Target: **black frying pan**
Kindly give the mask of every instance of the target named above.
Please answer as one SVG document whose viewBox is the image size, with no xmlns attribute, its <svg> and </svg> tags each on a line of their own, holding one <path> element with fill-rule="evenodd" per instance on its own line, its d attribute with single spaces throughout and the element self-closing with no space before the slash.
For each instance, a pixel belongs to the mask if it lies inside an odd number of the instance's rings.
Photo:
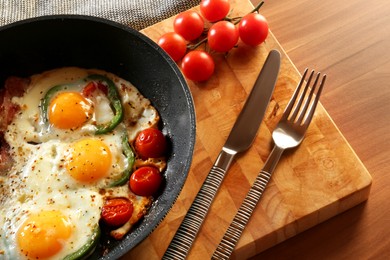
<svg viewBox="0 0 390 260">
<path fill-rule="evenodd" d="M 184 78 L 174 62 L 151 40 L 135 30 L 110 21 L 94 17 L 71 15 L 60 15 L 58 16 L 46 16 L 27 20 L 0 27 L 0 86 L 3 87 L 5 79 L 11 75 L 25 77 L 51 69 L 67 66 L 75 66 L 85 68 L 96 68 L 111 72 L 133 83 L 144 96 L 150 99 L 159 112 L 162 120 L 162 128 L 164 133 L 169 136 L 171 143 L 171 151 L 165 175 L 165 185 L 162 189 L 160 194 L 143 220 L 121 241 L 113 241 L 103 236 L 100 246 L 90 258 L 116 259 L 125 254 L 149 235 L 163 219 L 170 209 L 179 194 L 186 179 L 192 159 L 195 140 L 195 114 L 191 94 Z M 108 254 L 104 256 L 100 255 L 104 247 L 108 247 Z"/>
</svg>

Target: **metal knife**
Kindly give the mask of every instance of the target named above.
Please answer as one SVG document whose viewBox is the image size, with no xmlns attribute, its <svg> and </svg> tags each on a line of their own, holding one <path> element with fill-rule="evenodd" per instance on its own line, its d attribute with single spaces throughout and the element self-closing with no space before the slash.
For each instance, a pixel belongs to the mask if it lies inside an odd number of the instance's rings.
<svg viewBox="0 0 390 260">
<path fill-rule="evenodd" d="M 280 67 L 280 53 L 276 50 L 271 50 L 257 79 L 228 137 L 228 138 L 209 173 L 180 226 L 167 249 L 162 259 L 185 259 L 208 212 L 210 206 L 222 182 L 224 177 L 232 162 L 236 154 L 246 151 L 250 147 L 254 140 L 261 122 L 263 118 L 275 86 Z"/>
</svg>

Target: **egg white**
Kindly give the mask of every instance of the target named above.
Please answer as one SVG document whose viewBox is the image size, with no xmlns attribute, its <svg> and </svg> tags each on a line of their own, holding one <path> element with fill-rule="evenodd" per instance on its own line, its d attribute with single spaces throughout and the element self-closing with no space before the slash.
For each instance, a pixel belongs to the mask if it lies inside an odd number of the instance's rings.
<svg viewBox="0 0 390 260">
<path fill-rule="evenodd" d="M 30 86 L 23 97 L 14 97 L 12 101 L 20 106 L 22 110 L 9 128 L 9 139 L 23 139 L 26 141 L 38 143 L 57 138 L 63 140 L 68 140 L 77 139 L 83 136 L 93 135 L 96 128 L 96 124 L 103 124 L 109 121 L 113 116 L 108 98 L 101 92 L 97 91 L 91 98 L 94 103 L 94 113 L 90 120 L 80 128 L 69 130 L 58 129 L 42 123 L 39 106 L 47 91 L 54 86 L 61 84 L 69 84 L 72 91 L 77 91 L 81 92 L 86 83 L 81 80 L 91 74 L 99 73 L 108 77 L 116 84 L 119 93 L 121 97 L 124 110 L 124 120 L 122 124 L 126 126 L 129 138 L 129 140 L 134 140 L 137 134 L 144 129 L 156 125 L 159 120 L 159 115 L 148 99 L 144 98 L 141 94 L 131 83 L 120 78 L 110 73 L 104 72 L 100 70 L 86 70 L 74 67 L 51 70 L 38 75 L 32 76 Z M 19 135 L 22 131 L 23 135 Z"/>
<path fill-rule="evenodd" d="M 7 245 L 5 254 L 9 254 L 10 259 L 24 259 L 16 247 L 16 238 L 15 234 L 22 224 L 30 214 L 37 213 L 43 210 L 60 210 L 64 215 L 69 217 L 70 222 L 74 225 L 72 235 L 67 242 L 61 253 L 57 254 L 55 259 L 61 259 L 71 252 L 75 251 L 84 245 L 92 235 L 93 228 L 98 222 L 103 201 L 103 197 L 99 192 L 99 187 L 92 185 L 81 185 L 69 175 L 63 166 L 64 162 L 64 153 L 68 145 L 55 140 L 53 140 L 37 145 L 30 145 L 30 155 L 24 166 L 20 170 L 10 175 L 5 184 L 9 188 L 8 195 L 0 210 L 1 215 L 0 224 L 2 228 L 2 240 L 6 240 Z"/>
<path fill-rule="evenodd" d="M 89 241 L 92 236 L 94 228 L 99 221 L 101 208 L 103 204 L 103 198 L 98 192 L 87 189 L 79 189 L 64 193 L 55 191 L 45 192 L 40 192 L 31 197 L 15 197 L 11 199 L 6 203 L 7 211 L 1 210 L 2 215 L 0 222 L 2 226 L 2 238 L 0 244 L 4 251 L 5 259 L 26 259 L 17 247 L 17 239 L 16 235 L 18 230 L 30 214 L 36 214 L 43 211 L 57 210 L 67 217 L 72 225 L 72 231 L 71 235 L 66 241 L 62 250 L 57 254 L 49 259 L 62 259 L 69 254 L 76 251 Z"/>
<path fill-rule="evenodd" d="M 4 136 L 9 146 L 14 162 L 13 167 L 6 177 L 0 179 L 0 258 L 11 259 L 24 259 L 17 247 L 16 238 L 17 231 L 30 214 L 46 210 L 58 210 L 68 217 L 74 225 L 73 232 L 62 251 L 52 259 L 60 259 L 73 252 L 85 244 L 91 236 L 94 226 L 98 223 L 105 195 L 100 190 L 121 176 L 128 163 L 122 151 L 122 138 L 124 134 L 128 135 L 130 141 L 134 140 L 138 132 L 155 125 L 159 120 L 158 113 L 132 84 L 111 74 L 97 70 L 87 70 L 76 68 L 64 68 L 32 76 L 30 86 L 24 96 L 11 100 L 20 106 L 21 110 L 9 126 Z M 55 85 L 67 83 L 72 84 L 74 89 L 81 91 L 85 84 L 79 83 L 83 78 L 93 73 L 102 73 L 112 79 L 118 87 L 124 108 L 124 121 L 115 130 L 108 134 L 96 136 L 94 133 L 96 124 L 108 122 L 113 116 L 108 98 L 101 93 L 95 94 L 91 99 L 94 103 L 94 113 L 92 118 L 83 126 L 77 129 L 70 130 L 63 130 L 43 124 L 39 110 L 40 101 L 48 90 Z M 109 147 L 112 155 L 112 166 L 106 177 L 94 183 L 81 183 L 71 177 L 64 166 L 67 159 L 66 155 L 72 147 L 72 143 L 85 138 L 99 138 Z M 120 194 L 127 195 L 124 190 Z"/>
</svg>

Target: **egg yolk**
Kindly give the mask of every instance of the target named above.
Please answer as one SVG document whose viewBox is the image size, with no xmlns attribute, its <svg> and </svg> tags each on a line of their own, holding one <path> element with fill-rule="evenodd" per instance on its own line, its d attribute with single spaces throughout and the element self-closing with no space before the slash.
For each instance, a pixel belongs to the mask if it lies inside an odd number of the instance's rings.
<svg viewBox="0 0 390 260">
<path fill-rule="evenodd" d="M 112 156 L 109 148 L 105 143 L 98 139 L 83 139 L 73 144 L 71 150 L 70 154 L 67 159 L 66 167 L 70 175 L 75 179 L 81 182 L 94 182 L 106 176 L 111 166 L 112 160 Z"/>
<path fill-rule="evenodd" d="M 92 107 L 91 103 L 78 92 L 62 92 L 57 95 L 51 102 L 49 107 L 48 114 L 49 122 L 56 127 L 62 129 L 72 129 L 77 128 L 83 125 L 90 117 L 92 113 Z"/>
<path fill-rule="evenodd" d="M 59 211 L 43 211 L 35 215 L 31 215 L 22 225 L 17 234 L 17 242 L 22 254 L 26 256 L 30 259 L 42 259 L 50 257 L 58 253 L 63 247 L 64 241 L 68 239 L 72 232 L 72 228 L 69 219 Z"/>
</svg>

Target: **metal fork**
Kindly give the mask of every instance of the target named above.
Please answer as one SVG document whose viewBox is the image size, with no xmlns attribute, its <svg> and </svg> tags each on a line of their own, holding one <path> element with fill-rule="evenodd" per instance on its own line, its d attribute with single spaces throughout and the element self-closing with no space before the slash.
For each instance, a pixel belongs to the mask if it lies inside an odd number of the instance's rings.
<svg viewBox="0 0 390 260">
<path fill-rule="evenodd" d="M 303 90 L 301 90 L 309 70 L 306 69 L 278 124 L 272 134 L 275 145 L 263 167 L 240 207 L 213 255 L 211 259 L 228 259 L 233 251 L 247 223 L 263 193 L 280 158 L 285 149 L 297 147 L 302 141 L 309 125 L 312 119 L 322 91 L 326 78 L 325 74 L 319 84 L 320 73 L 317 73 L 312 86 L 310 86 L 315 74 L 314 69 L 310 74 L 305 86 Z"/>
</svg>

